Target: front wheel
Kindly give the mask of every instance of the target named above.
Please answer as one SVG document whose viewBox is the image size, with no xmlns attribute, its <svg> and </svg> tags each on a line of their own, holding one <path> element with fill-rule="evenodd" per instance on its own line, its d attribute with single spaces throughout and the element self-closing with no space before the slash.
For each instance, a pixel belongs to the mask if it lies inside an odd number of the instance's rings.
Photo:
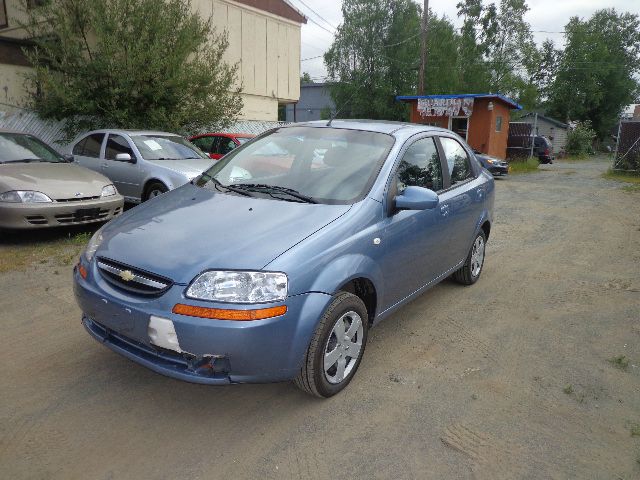
<svg viewBox="0 0 640 480">
<path fill-rule="evenodd" d="M 474 284 L 478 279 L 482 271 L 485 256 L 486 236 L 483 230 L 480 230 L 476 236 L 470 251 L 464 265 L 457 271 L 453 275 L 454 279 L 461 284 L 468 285 Z"/>
<path fill-rule="evenodd" d="M 336 394 L 346 387 L 353 377 L 358 368 L 364 352 L 368 333 L 368 317 L 366 308 L 361 299 L 351 293 L 341 292 L 336 295 L 320 321 L 309 346 L 301 369 L 294 381 L 299 388 L 312 395 L 326 398 Z"/>
<path fill-rule="evenodd" d="M 143 202 L 167 192 L 168 188 L 161 182 L 153 182 L 148 185 L 143 196 Z"/>
</svg>

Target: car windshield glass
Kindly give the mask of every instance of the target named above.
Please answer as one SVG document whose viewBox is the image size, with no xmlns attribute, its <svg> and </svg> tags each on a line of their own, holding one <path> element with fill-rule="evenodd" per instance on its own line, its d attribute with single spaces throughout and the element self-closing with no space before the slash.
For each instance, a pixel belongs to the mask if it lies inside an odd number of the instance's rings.
<svg viewBox="0 0 640 480">
<path fill-rule="evenodd" d="M 276 130 L 240 147 L 227 155 L 199 178 L 195 184 L 203 187 L 212 185 L 218 189 L 228 187 L 233 191 L 242 190 L 256 196 L 265 196 L 290 201 L 304 201 L 311 203 L 349 204 L 361 200 L 367 194 L 394 142 L 393 136 L 380 133 L 332 128 L 290 127 Z"/>
<path fill-rule="evenodd" d="M 194 145 L 181 137 L 177 136 L 169 135 L 164 136 L 160 135 L 132 135 L 131 138 L 145 160 L 178 160 L 200 158 L 208 158 L 203 152 Z"/>
<path fill-rule="evenodd" d="M 61 163 L 65 160 L 54 150 L 35 137 L 26 134 L 12 133 L 0 133 L 0 163 L 33 162 L 45 162 Z"/>
<path fill-rule="evenodd" d="M 238 142 L 242 145 L 252 139 L 248 137 L 237 137 Z"/>
</svg>

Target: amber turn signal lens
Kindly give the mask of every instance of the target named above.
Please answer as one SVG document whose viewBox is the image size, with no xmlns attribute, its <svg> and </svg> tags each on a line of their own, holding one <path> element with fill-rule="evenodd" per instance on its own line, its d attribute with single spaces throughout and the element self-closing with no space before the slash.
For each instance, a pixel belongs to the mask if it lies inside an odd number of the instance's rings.
<svg viewBox="0 0 640 480">
<path fill-rule="evenodd" d="M 86 269 L 80 262 L 78 265 L 78 271 L 80 275 L 83 279 L 86 279 L 88 274 Z"/>
<path fill-rule="evenodd" d="M 212 319 L 242 321 L 248 321 L 266 319 L 282 315 L 286 313 L 287 309 L 285 305 L 261 309 L 248 310 L 230 309 L 220 309 L 180 304 L 176 304 L 171 311 L 175 314 Z"/>
</svg>

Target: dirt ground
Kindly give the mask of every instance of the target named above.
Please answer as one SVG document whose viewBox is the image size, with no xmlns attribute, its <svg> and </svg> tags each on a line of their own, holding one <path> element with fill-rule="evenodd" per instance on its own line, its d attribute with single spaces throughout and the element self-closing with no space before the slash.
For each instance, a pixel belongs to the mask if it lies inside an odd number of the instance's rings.
<svg viewBox="0 0 640 480">
<path fill-rule="evenodd" d="M 622 184 L 601 178 L 609 162 L 600 160 L 543 166 L 539 172 L 497 180 L 496 214 L 482 279 L 470 288 L 446 280 L 372 330 L 364 359 L 354 380 L 344 392 L 328 401 L 311 398 L 289 384 L 210 387 L 182 383 L 156 374 L 105 349 L 84 333 L 72 294 L 70 265 L 54 260 L 0 273 L 0 477 L 10 479 L 264 479 L 355 479 L 640 479 L 640 192 L 625 192 Z M 0 255 L 20 246 L 21 238 L 0 241 Z"/>
</svg>

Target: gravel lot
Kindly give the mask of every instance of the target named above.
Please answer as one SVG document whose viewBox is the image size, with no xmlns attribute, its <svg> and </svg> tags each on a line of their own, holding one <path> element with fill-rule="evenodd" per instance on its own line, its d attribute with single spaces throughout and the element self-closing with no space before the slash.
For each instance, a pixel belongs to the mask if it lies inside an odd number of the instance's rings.
<svg viewBox="0 0 640 480">
<path fill-rule="evenodd" d="M 372 330 L 365 358 L 353 382 L 341 395 L 324 401 L 308 397 L 291 384 L 247 385 L 218 388 L 188 384 L 165 378 L 126 360 L 96 343 L 84 332 L 72 294 L 70 265 L 54 260 L 0 273 L 0 366 L 0 477 L 15 479 L 177 479 L 299 478 L 490 479 L 640 479 L 640 192 L 625 192 L 621 184 L 601 178 L 609 163 L 604 159 L 586 162 L 557 162 L 536 173 L 497 180 L 496 221 L 491 234 L 483 277 L 475 286 L 465 288 L 446 280 Z M 6 254 L 26 237 L 0 239 L 0 255 Z"/>
</svg>

